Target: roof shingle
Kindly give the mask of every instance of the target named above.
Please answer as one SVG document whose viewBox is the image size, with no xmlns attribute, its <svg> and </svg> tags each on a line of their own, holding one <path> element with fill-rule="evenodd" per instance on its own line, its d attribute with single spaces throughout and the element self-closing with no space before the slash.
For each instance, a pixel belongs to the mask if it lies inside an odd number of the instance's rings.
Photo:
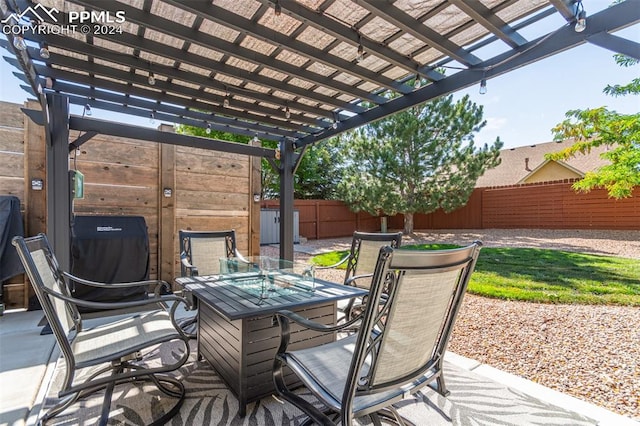
<svg viewBox="0 0 640 426">
<path fill-rule="evenodd" d="M 570 140 L 556 142 L 549 142 L 533 145 L 501 150 L 500 155 L 501 164 L 487 172 L 477 180 L 476 187 L 489 187 L 511 185 L 517 184 L 528 175 L 546 161 L 544 155 L 565 149 L 573 145 L 574 141 Z M 590 153 L 584 155 L 578 154 L 562 163 L 567 165 L 583 173 L 596 169 L 608 163 L 599 156 L 608 149 L 604 145 L 592 149 Z"/>
</svg>

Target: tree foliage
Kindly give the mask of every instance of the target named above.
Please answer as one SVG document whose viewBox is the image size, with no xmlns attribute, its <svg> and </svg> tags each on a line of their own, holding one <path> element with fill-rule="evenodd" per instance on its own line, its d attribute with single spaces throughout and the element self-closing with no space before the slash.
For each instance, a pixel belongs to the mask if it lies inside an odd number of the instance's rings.
<svg viewBox="0 0 640 426">
<path fill-rule="evenodd" d="M 413 213 L 429 213 L 441 208 L 448 212 L 466 204 L 478 178 L 489 168 L 494 167 L 499 163 L 498 156 L 502 144 L 498 138 L 492 145 L 478 148 L 473 146 L 474 134 L 484 127 L 486 122 L 482 120 L 483 108 L 470 101 L 468 95 L 454 103 L 452 95 L 434 100 L 421 106 L 417 106 L 361 128 L 345 136 L 346 143 L 342 145 L 346 156 L 342 178 L 338 186 L 339 197 L 355 211 L 366 211 L 373 215 L 382 214 L 387 215 L 404 214 L 405 220 L 404 233 L 413 233 Z"/>
<path fill-rule="evenodd" d="M 605 145 L 611 148 L 600 155 L 609 162 L 600 168 L 586 173 L 584 178 L 574 183 L 573 187 L 576 191 L 587 192 L 595 188 L 606 188 L 610 197 L 618 199 L 632 196 L 634 188 L 640 185 L 640 113 L 630 114 L 622 114 L 610 110 L 603 106 L 595 109 L 573 110 L 567 112 L 565 120 L 552 129 L 556 140 L 574 139 L 576 143 L 562 151 L 547 155 L 548 160 L 565 160 L 578 154 L 586 154 L 594 147 Z M 640 95 L 640 79 L 636 78 L 626 85 L 608 85 L 603 92 L 612 96 Z M 623 67 L 637 65 L 639 61 L 620 55 L 616 55 L 616 62 Z"/>
<path fill-rule="evenodd" d="M 335 198 L 335 183 L 338 178 L 336 169 L 338 152 L 334 142 L 331 141 L 310 146 L 306 151 L 295 174 L 294 189 L 294 198 L 299 199 L 328 199 Z M 210 129 L 209 134 L 205 128 L 195 126 L 179 125 L 175 127 L 178 133 L 246 144 L 250 141 L 250 137 Z M 280 181 L 279 172 L 275 170 L 267 160 L 263 159 L 261 166 L 262 199 L 272 199 L 279 197 Z M 278 142 L 266 140 L 262 142 L 262 147 L 274 148 L 278 147 Z"/>
</svg>

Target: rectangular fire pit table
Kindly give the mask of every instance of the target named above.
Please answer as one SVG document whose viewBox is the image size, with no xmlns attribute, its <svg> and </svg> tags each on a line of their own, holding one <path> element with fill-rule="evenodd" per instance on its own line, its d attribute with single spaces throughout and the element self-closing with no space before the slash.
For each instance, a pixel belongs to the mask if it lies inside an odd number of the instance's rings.
<svg viewBox="0 0 640 426">
<path fill-rule="evenodd" d="M 254 272 L 241 272 L 221 275 L 176 278 L 176 282 L 194 295 L 198 302 L 198 356 L 207 360 L 222 377 L 238 398 L 240 415 L 245 416 L 247 404 L 274 393 L 272 374 L 273 359 L 280 341 L 280 332 L 272 314 L 280 310 L 290 310 L 320 323 L 331 325 L 336 324 L 337 312 L 337 301 L 365 295 L 366 290 L 315 279 L 312 286 L 298 285 L 294 274 L 279 272 L 276 277 Z M 301 331 L 299 326 L 293 324 L 290 348 L 295 349 L 315 346 L 335 340 L 335 333 L 321 334 L 309 331 Z"/>
</svg>

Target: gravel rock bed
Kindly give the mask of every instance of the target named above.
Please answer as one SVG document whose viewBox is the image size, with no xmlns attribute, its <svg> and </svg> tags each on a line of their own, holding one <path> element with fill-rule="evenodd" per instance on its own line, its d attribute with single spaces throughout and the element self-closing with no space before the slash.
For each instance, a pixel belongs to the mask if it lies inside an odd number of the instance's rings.
<svg viewBox="0 0 640 426">
<path fill-rule="evenodd" d="M 491 299 L 467 294 L 465 298 L 448 348 L 454 352 L 640 421 L 640 307 L 538 304 Z M 414 233 L 411 237 L 403 237 L 403 244 L 422 242 L 448 242 L 461 244 L 480 239 L 486 247 L 530 247 L 549 248 L 640 259 L 640 231 L 542 230 L 493 230 L 452 230 Z M 307 260 L 315 253 L 349 248 L 351 238 L 309 240 L 297 248 L 305 251 L 296 251 L 296 259 Z M 340 282 L 344 277 L 344 271 L 322 270 L 322 278 Z M 278 256 L 278 247 L 266 246 L 261 248 L 264 255 Z"/>
</svg>

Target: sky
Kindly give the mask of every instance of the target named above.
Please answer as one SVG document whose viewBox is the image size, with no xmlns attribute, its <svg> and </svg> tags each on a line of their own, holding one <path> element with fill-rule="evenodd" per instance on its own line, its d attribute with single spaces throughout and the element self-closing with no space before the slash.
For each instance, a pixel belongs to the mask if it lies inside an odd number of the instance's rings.
<svg viewBox="0 0 640 426">
<path fill-rule="evenodd" d="M 479 95 L 477 85 L 458 92 L 454 95 L 457 99 L 468 93 L 473 102 L 483 106 L 487 126 L 475 136 L 476 145 L 491 144 L 498 136 L 507 148 L 526 146 L 552 141 L 553 137 L 551 128 L 563 120 L 567 111 L 574 109 L 595 108 L 604 106 L 622 113 L 637 113 L 640 109 L 640 100 L 638 96 L 612 97 L 604 94 L 603 90 L 607 84 L 625 84 L 640 75 L 640 66 L 625 68 L 616 65 L 611 51 L 588 43 L 487 81 L 487 94 Z M 23 83 L 11 74 L 16 70 L 4 60 L 0 60 L 0 100 L 21 104 L 30 96 L 19 87 Z M 565 24 L 559 14 L 555 14 L 534 26 L 536 31 L 551 31 Z M 93 115 L 98 118 L 118 119 L 144 126 L 158 126 L 145 120 L 117 117 L 112 113 L 98 112 Z M 582 0 L 587 13 L 593 13 L 610 5 L 610 0 Z M 615 34 L 636 41 L 640 41 L 640 23 Z M 72 105 L 71 114 L 82 114 L 82 109 Z M 535 34 L 527 34 L 526 27 L 521 33 L 528 39 L 535 39 Z M 8 53 L 0 47 L 0 52 L 3 56 Z"/>
</svg>

